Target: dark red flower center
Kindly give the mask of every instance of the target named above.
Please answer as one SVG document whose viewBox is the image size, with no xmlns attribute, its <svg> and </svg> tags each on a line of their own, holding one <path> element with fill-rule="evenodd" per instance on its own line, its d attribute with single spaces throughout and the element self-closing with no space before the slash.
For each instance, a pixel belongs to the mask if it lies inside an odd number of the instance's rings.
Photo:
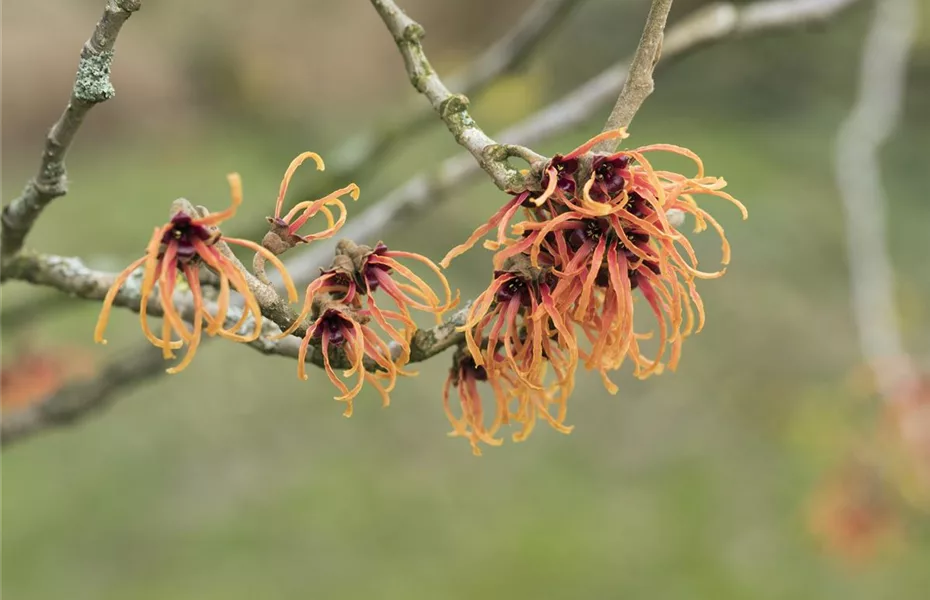
<svg viewBox="0 0 930 600">
<path fill-rule="evenodd" d="M 362 275 L 366 284 L 371 292 L 377 291 L 381 284 L 378 277 L 378 273 L 390 274 L 393 270 L 386 265 L 381 264 L 366 262 Z"/>
<path fill-rule="evenodd" d="M 658 262 L 649 260 L 640 262 L 638 258 L 627 253 L 627 258 L 629 263 L 634 265 L 628 269 L 628 274 L 630 282 L 630 289 L 635 290 L 639 285 L 640 272 L 643 268 L 647 268 L 657 275 L 661 272 Z M 595 280 L 595 285 L 602 288 L 610 288 L 612 285 L 610 278 L 608 267 L 604 265 L 599 270 Z"/>
<path fill-rule="evenodd" d="M 465 356 L 460 362 L 461 379 L 470 378 L 477 381 L 487 381 L 488 377 L 485 367 L 476 365 L 474 359 L 470 356 Z"/>
<path fill-rule="evenodd" d="M 328 333 L 329 342 L 337 347 L 341 346 L 345 343 L 347 331 L 352 328 L 351 321 L 338 310 L 331 309 L 327 309 L 324 313 L 317 321 L 311 336 L 318 339 L 323 337 L 324 333 Z"/>
<path fill-rule="evenodd" d="M 559 155 L 555 155 L 550 161 L 542 176 L 540 183 L 543 188 L 547 188 L 550 182 L 550 177 L 549 170 L 555 167 L 557 181 L 556 188 L 568 196 L 573 196 L 577 186 L 574 177 L 574 173 L 578 170 L 579 162 L 577 158 L 566 159 Z M 529 199 L 523 204 L 526 206 L 533 206 Z"/>
<path fill-rule="evenodd" d="M 557 171 L 561 174 L 569 175 L 573 174 L 577 171 L 579 164 L 579 160 L 576 158 L 569 158 L 567 159 L 561 155 L 557 154 L 552 157 L 552 158 L 549 164 L 550 167 L 555 167 Z"/>
<path fill-rule="evenodd" d="M 381 284 L 378 277 L 379 273 L 391 274 L 392 270 L 391 267 L 381 263 L 369 261 L 370 256 L 384 256 L 389 248 L 383 243 L 378 243 L 366 260 L 359 277 L 363 280 L 358 282 L 363 290 L 366 284 L 369 290 L 373 292 L 379 288 Z"/>
<path fill-rule="evenodd" d="M 586 219 L 581 221 L 579 226 L 572 229 L 568 237 L 567 241 L 572 250 L 578 250 L 587 240 L 596 244 L 602 236 L 607 235 L 610 231 L 610 224 L 604 219 Z"/>
<path fill-rule="evenodd" d="M 638 218 L 644 218 L 651 207 L 648 204 L 640 195 L 635 192 L 630 192 L 628 202 L 624 208 L 627 212 Z"/>
<path fill-rule="evenodd" d="M 205 227 L 193 221 L 191 217 L 185 213 L 179 212 L 170 219 L 171 227 L 163 234 L 161 242 L 165 246 L 174 244 L 177 249 L 177 257 L 180 262 L 188 262 L 196 256 L 197 252 L 194 244 L 194 240 L 208 241 L 213 237 L 210 231 Z"/>
<path fill-rule="evenodd" d="M 529 282 L 518 275 L 513 273 L 501 273 L 495 275 L 508 277 L 507 281 L 499 288 L 496 294 L 496 300 L 501 303 L 507 303 L 516 299 L 522 306 L 530 306 L 532 302 L 532 294 Z"/>
<path fill-rule="evenodd" d="M 609 157 L 598 157 L 593 164 L 595 182 L 590 191 L 591 199 L 600 202 L 607 202 L 614 198 L 623 191 L 626 181 L 622 173 L 628 166 L 630 161 L 629 157 L 621 155 Z"/>
</svg>

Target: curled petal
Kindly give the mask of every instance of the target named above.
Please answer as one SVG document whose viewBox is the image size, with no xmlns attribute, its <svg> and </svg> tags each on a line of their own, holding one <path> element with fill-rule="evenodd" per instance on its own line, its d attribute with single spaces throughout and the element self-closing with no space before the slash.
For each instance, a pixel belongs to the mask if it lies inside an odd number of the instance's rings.
<svg viewBox="0 0 930 600">
<path fill-rule="evenodd" d="M 530 202 L 538 207 L 544 204 L 552 195 L 555 190 L 558 183 L 558 172 L 555 167 L 551 167 L 546 170 L 546 174 L 548 175 L 548 183 L 546 188 L 540 196 L 536 198 L 531 198 Z"/>
<path fill-rule="evenodd" d="M 653 144 L 636 148 L 635 152 L 642 154 L 649 152 L 657 151 L 668 152 L 684 156 L 692 160 L 698 168 L 698 172 L 695 178 L 700 178 L 704 177 L 704 166 L 702 161 L 698 155 L 689 149 L 679 146 L 671 144 Z"/>
<path fill-rule="evenodd" d="M 240 175 L 237 173 L 229 173 L 227 177 L 231 193 L 231 206 L 223 211 L 215 213 L 211 213 L 202 218 L 192 219 L 192 223 L 205 227 L 214 226 L 233 217 L 236 213 L 239 206 L 242 202 L 242 184 Z"/>
<path fill-rule="evenodd" d="M 227 243 L 236 245 L 247 248 L 262 255 L 265 259 L 273 264 L 278 270 L 281 276 L 288 294 L 288 301 L 292 303 L 298 301 L 298 295 L 292 279 L 283 263 L 272 252 L 260 245 L 249 240 L 234 238 L 223 238 Z"/>
<path fill-rule="evenodd" d="M 94 339 L 96 343 L 104 344 L 108 343 L 104 336 L 112 305 L 119 291 L 131 274 L 147 260 L 147 257 L 143 257 L 131 263 L 128 267 L 118 274 L 108 291 L 104 299 L 103 305 L 95 328 Z"/>
<path fill-rule="evenodd" d="M 325 170 L 325 166 L 323 160 L 318 154 L 311 152 L 304 152 L 294 158 L 287 169 L 280 185 L 278 198 L 276 202 L 275 217 L 279 217 L 284 200 L 291 178 L 298 167 L 307 159 L 313 159 L 317 166 L 317 170 L 321 171 Z"/>
<path fill-rule="evenodd" d="M 458 245 L 448 252 L 444 258 L 439 263 L 442 268 L 448 268 L 452 259 L 462 254 L 475 245 L 478 240 L 500 224 L 508 215 L 512 217 L 525 198 L 522 194 L 514 197 L 507 203 L 487 222 L 476 229 L 463 244 Z"/>
<path fill-rule="evenodd" d="M 173 303 L 173 295 L 175 290 L 178 270 L 177 249 L 175 245 L 170 244 L 165 254 L 162 272 L 159 278 L 159 290 L 163 313 L 163 318 L 167 320 L 171 326 L 185 342 L 190 343 L 191 335 L 176 309 Z"/>
<path fill-rule="evenodd" d="M 194 306 L 193 323 L 193 332 L 185 355 L 181 362 L 166 370 L 170 374 L 175 374 L 183 370 L 190 364 L 193 359 L 200 342 L 203 319 L 203 299 L 198 275 L 195 268 L 188 264 L 183 266 L 183 271 L 186 278 L 192 294 Z"/>
<path fill-rule="evenodd" d="M 601 142 L 608 140 L 620 140 L 625 139 L 628 135 L 625 128 L 617 129 L 604 132 L 596 136 L 562 157 L 565 160 L 576 158 L 588 152 Z"/>
</svg>

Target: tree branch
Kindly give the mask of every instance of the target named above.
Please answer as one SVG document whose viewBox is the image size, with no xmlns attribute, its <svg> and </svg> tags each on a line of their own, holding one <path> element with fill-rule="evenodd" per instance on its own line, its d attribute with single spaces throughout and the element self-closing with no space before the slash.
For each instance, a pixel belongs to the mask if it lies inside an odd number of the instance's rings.
<svg viewBox="0 0 930 600">
<path fill-rule="evenodd" d="M 20 250 L 26 237 L 43 210 L 51 201 L 67 193 L 67 180 L 64 158 L 87 113 L 92 107 L 113 97 L 115 93 L 109 77 L 116 39 L 123 25 L 130 16 L 141 7 L 141 0 L 108 0 L 103 15 L 97 24 L 93 33 L 83 46 L 70 100 L 64 112 L 48 133 L 38 173 L 27 185 L 20 196 L 4 207 L 2 214 L 2 237 L 0 241 L 0 258 L 3 262 Z"/>
<path fill-rule="evenodd" d="M 527 184 L 523 175 L 506 162 L 510 156 L 528 157 L 531 161 L 545 159 L 525 148 L 515 151 L 500 146 L 479 127 L 468 111 L 469 102 L 466 96 L 450 92 L 427 59 L 421 41 L 425 34 L 424 28 L 408 17 L 392 0 L 370 0 L 393 37 L 403 58 L 411 82 L 416 89 L 427 98 L 432 106 L 459 144 L 468 150 L 481 167 L 501 190 L 521 191 Z"/>
<path fill-rule="evenodd" d="M 526 12 L 514 27 L 459 72 L 448 78 L 448 88 L 468 97 L 479 94 L 505 74 L 512 72 L 528 58 L 544 38 L 555 29 L 582 0 L 538 0 Z M 352 159 L 334 169 L 333 179 L 340 181 L 355 180 L 361 167 L 369 168 L 373 159 L 384 154 L 393 145 L 418 133 L 426 126 L 434 122 L 434 113 L 431 107 L 418 103 L 407 114 L 378 134 L 368 137 L 361 150 L 354 153 Z M 347 149 L 336 150 L 336 155 L 347 153 Z"/>
<path fill-rule="evenodd" d="M 654 91 L 653 71 L 660 58 L 666 20 L 672 4 L 672 0 L 653 0 L 650 8 L 639 44 L 633 56 L 625 83 L 603 129 L 605 132 L 628 127 L 645 100 Z M 611 151 L 617 147 L 618 140 L 608 140 L 596 146 L 594 150 Z"/>
<path fill-rule="evenodd" d="M 860 0 L 771 0 L 742 7 L 729 3 L 719 3 L 697 10 L 668 30 L 661 65 L 668 64 L 672 58 L 706 45 L 746 34 L 758 34 L 829 19 Z M 464 154 L 447 159 L 433 173 L 416 175 L 352 221 L 341 231 L 344 236 L 361 242 L 373 241 L 386 230 L 397 226 L 454 195 L 464 183 L 475 180 L 481 171 L 469 155 Z M 498 135 L 499 139 L 530 145 L 584 123 L 593 116 L 598 108 L 617 95 L 624 83 L 630 59 L 621 61 L 559 100 Z M 13 277 L 92 299 L 101 299 L 112 281 L 112 275 L 91 271 L 77 259 L 26 255 Z M 164 372 L 162 360 L 146 363 L 132 361 L 136 368 L 131 377 L 111 378 L 108 374 L 115 365 L 105 368 L 92 385 L 84 381 L 80 399 L 75 400 L 76 390 L 69 387 L 43 401 L 49 406 L 39 410 L 53 414 L 57 406 L 86 406 L 85 413 L 110 402 L 97 399 L 100 390 L 107 390 L 105 400 L 140 379 Z M 413 358 L 415 362 L 425 360 L 461 342 L 461 335 L 454 332 L 455 324 L 465 317 L 464 307 L 443 324 L 416 334 Z M 312 280 L 320 266 L 327 266 L 335 244 L 319 241 L 309 250 L 288 261 L 287 266 L 297 279 Z M 266 331 L 252 346 L 264 354 L 296 358 L 299 341 L 295 336 L 273 343 L 268 337 L 280 331 L 275 325 L 266 321 Z M 118 304 L 138 310 L 139 295 L 125 297 L 125 291 L 117 298 Z M 31 419 L 37 425 L 15 439 L 51 427 L 48 420 Z M 321 358 L 318 350 L 312 348 L 307 360 L 318 365 Z M 226 323 L 235 322 L 242 313 L 232 309 Z M 15 418 L 11 415 L 3 415 L 3 431 L 5 444 L 7 422 Z M 151 306 L 149 314 L 160 314 L 160 306 Z M 70 422 L 74 422 L 82 411 L 75 410 Z M 251 323 L 245 323 L 243 330 L 251 329 Z M 131 279 L 127 288 L 139 283 Z"/>
<path fill-rule="evenodd" d="M 916 383 L 918 375 L 901 338 L 894 296 L 894 271 L 886 237 L 886 194 L 881 181 L 879 150 L 896 128 L 903 106 L 908 54 L 916 36 L 916 8 L 912 0 L 882 0 L 875 3 L 873 22 L 863 49 L 858 99 L 849 116 L 841 127 L 836 140 L 835 173 L 842 200 L 846 225 L 847 254 L 850 272 L 850 290 L 861 352 L 869 364 L 880 392 L 887 401 L 905 400 L 907 395 L 901 393 L 902 387 Z"/>
<path fill-rule="evenodd" d="M 518 69 L 539 45 L 583 0 L 537 0 L 514 26 L 477 57 L 448 79 L 449 88 L 459 90 L 467 96 L 479 94 L 501 77 Z M 362 170 L 369 174 L 378 158 L 387 156 L 387 151 L 395 145 L 413 137 L 436 120 L 432 108 L 418 101 L 403 117 L 382 129 L 368 134 L 361 145 L 355 139 L 332 152 L 337 158 L 333 167 L 319 174 L 314 185 L 301 197 L 316 197 L 328 192 L 334 182 L 353 181 L 362 177 Z M 68 296 L 54 294 L 46 298 L 6 310 L 3 314 L 4 325 L 10 329 L 27 323 L 38 316 L 72 306 Z M 236 237 L 259 238 L 268 228 L 263 221 L 257 228 Z M 219 281 L 211 273 L 204 270 L 202 284 L 206 286 Z"/>
</svg>

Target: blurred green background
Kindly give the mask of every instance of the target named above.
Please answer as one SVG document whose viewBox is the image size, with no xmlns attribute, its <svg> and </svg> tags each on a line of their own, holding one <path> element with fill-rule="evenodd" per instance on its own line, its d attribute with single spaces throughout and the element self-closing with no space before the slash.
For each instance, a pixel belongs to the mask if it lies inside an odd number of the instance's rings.
<svg viewBox="0 0 930 600">
<path fill-rule="evenodd" d="M 319 369 L 298 382 L 294 363 L 230 344 L 209 344 L 184 374 L 156 378 L 75 427 L 46 433 L 3 451 L 3 590 L 10 599 L 469 598 L 925 598 L 930 586 L 930 525 L 890 491 L 904 539 L 867 563 L 850 563 L 824 551 L 807 526 L 811 498 L 835 467 L 871 443 L 884 412 L 863 374 L 850 312 L 842 223 L 830 157 L 837 128 L 853 102 L 860 51 L 872 4 L 864 3 L 825 26 L 730 42 L 695 52 L 657 75 L 657 88 L 631 129 L 633 145 L 662 141 L 691 147 L 751 210 L 747 223 L 724 201 L 704 200 L 727 229 L 735 254 L 726 277 L 700 286 L 709 315 L 706 330 L 686 343 L 679 371 L 641 383 L 623 371 L 617 397 L 606 395 L 597 377 L 582 375 L 569 411 L 570 437 L 539 426 L 527 442 L 489 449 L 476 459 L 463 440 L 447 438 L 440 390 L 451 359 L 443 356 L 421 365 L 419 379 L 400 381 L 387 410 L 365 393 L 347 421 Z M 37 249 L 84 256 L 95 267 L 116 270 L 138 254 L 173 198 L 182 196 L 218 209 L 227 203 L 225 174 L 236 169 L 244 177 L 246 202 L 235 223 L 246 229 L 271 212 L 279 178 L 292 156 L 311 148 L 336 161 L 330 150 L 417 102 L 389 36 L 367 2 L 149 1 L 122 31 L 114 68 L 117 98 L 92 111 L 68 158 L 72 192 L 49 209 L 28 242 Z M 78 51 L 100 13 L 101 0 L 34 2 L 7 0 L 3 20 L 3 199 L 12 199 L 35 168 L 45 130 L 57 118 L 70 88 Z M 930 111 L 930 9 L 922 0 L 920 39 L 911 58 L 903 123 L 882 153 L 901 319 L 907 344 L 925 367 L 930 353 L 929 172 Z M 588 0 L 544 44 L 526 68 L 473 100 L 476 116 L 490 133 L 540 108 L 634 49 L 647 3 Z M 427 28 L 427 50 L 442 73 L 452 72 L 502 34 L 530 2 L 408 0 L 402 4 Z M 134 314 L 115 314 L 107 347 L 92 347 L 90 336 L 99 305 L 75 300 L 73 307 L 14 330 L 5 322 L 4 361 L 23 348 L 81 347 L 101 364 L 141 343 Z M 438 259 L 498 206 L 502 196 L 486 181 L 463 189 L 435 210 L 384 235 L 388 243 Z M 356 215 L 399 182 L 459 150 L 438 122 L 359 181 L 363 197 L 349 209 Z M 448 276 L 467 298 L 488 283 L 489 253 L 477 249 L 455 262 Z M 569 150 L 599 130 L 609 106 L 583 127 L 535 148 L 544 154 Z M 4 310 L 50 295 L 12 282 L 3 287 Z M 697 243 L 713 265 L 717 242 L 707 233 Z M 672 21 L 702 3 L 676 0 Z M 298 174 L 296 188 L 318 176 L 308 169 Z"/>
</svg>

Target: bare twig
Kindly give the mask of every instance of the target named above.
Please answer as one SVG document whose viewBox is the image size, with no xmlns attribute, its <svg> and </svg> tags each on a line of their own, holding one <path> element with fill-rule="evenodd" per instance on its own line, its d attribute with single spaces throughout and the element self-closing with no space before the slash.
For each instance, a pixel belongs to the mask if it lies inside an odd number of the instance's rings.
<svg viewBox="0 0 930 600">
<path fill-rule="evenodd" d="M 510 156 L 531 157 L 535 160 L 543 160 L 542 156 L 536 155 L 526 148 L 515 152 L 499 145 L 480 128 L 468 112 L 468 98 L 461 94 L 453 94 L 443 83 L 427 59 L 421 42 L 425 33 L 422 27 L 410 18 L 391 0 L 370 0 L 393 37 L 404 60 L 408 74 L 414 87 L 425 96 L 459 144 L 467 149 L 500 189 L 518 191 L 524 189 L 527 184 L 523 175 L 506 162 Z"/>
<path fill-rule="evenodd" d="M 114 361 L 95 377 L 66 386 L 44 400 L 23 410 L 4 413 L 1 433 L 3 445 L 22 439 L 28 435 L 45 429 L 75 422 L 86 413 L 108 406 L 115 392 L 164 372 L 164 361 L 159 353 L 154 353 L 147 347 L 132 353 L 128 362 L 125 355 Z M 77 258 L 22 252 L 9 260 L 7 270 L 9 278 L 51 287 L 80 298 L 98 300 L 105 296 L 115 276 L 88 268 Z M 455 329 L 465 323 L 467 306 L 450 315 L 441 325 L 416 331 L 410 345 L 412 362 L 424 361 L 460 343 L 464 335 Z M 263 321 L 261 337 L 247 345 L 266 355 L 276 355 L 295 359 L 299 357 L 300 338 L 292 336 L 279 340 L 273 339 L 282 330 L 267 318 Z M 114 304 L 138 312 L 141 298 L 141 277 L 131 277 L 116 296 Z M 193 318 L 193 302 L 181 300 L 175 302 L 181 316 L 189 321 Z M 323 366 L 323 355 L 318 346 L 311 346 L 305 361 L 319 366 Z M 149 315 L 155 317 L 162 316 L 164 310 L 154 297 L 146 307 Z M 230 308 L 225 323 L 227 327 L 237 323 L 242 314 L 240 308 Z M 244 334 L 253 329 L 254 321 L 248 318 L 237 332 Z M 331 356 L 335 368 L 349 367 L 342 356 Z M 396 358 L 401 351 L 398 345 L 390 344 L 392 355 Z M 365 369 L 376 370 L 378 365 L 366 360 Z M 217 307 L 207 302 L 206 310 L 215 311 Z"/>
<path fill-rule="evenodd" d="M 502 75 L 512 71 L 524 61 L 538 44 L 581 0 L 538 0 L 510 31 L 457 74 L 449 79 L 451 87 L 469 95 L 479 93 Z M 34 414 L 53 414 L 59 404 L 78 407 L 88 411 L 120 388 L 164 372 L 162 360 L 132 360 L 122 368 L 115 364 L 103 370 L 93 383 L 83 382 L 49 398 L 47 403 L 52 409 L 36 408 Z M 433 111 L 418 102 L 415 108 L 405 117 L 384 130 L 360 150 L 353 153 L 351 158 L 336 168 L 331 179 L 345 180 L 357 178 L 362 167 L 370 169 L 373 158 L 382 154 L 393 145 L 416 134 L 433 119 Z M 48 305 L 71 305 L 69 296 L 56 295 L 38 305 L 30 303 L 28 312 L 44 311 Z M 276 352 L 296 358 L 297 346 L 285 340 L 274 347 Z M 437 350 L 457 342 L 454 336 L 440 337 L 436 344 Z M 151 353 L 151 348 L 146 344 L 130 355 L 144 356 Z M 43 424 L 47 419 L 27 418 L 30 424 Z M 416 348 L 426 348 L 422 331 Z M 100 277 L 98 283 L 109 285 L 109 277 Z M 263 343 L 259 350 L 267 353 L 269 346 Z M 213 273 L 203 270 L 202 277 L 210 277 Z M 65 283 L 49 279 L 45 283 Z M 160 308 L 152 307 L 157 315 Z M 278 320 L 288 317 L 286 312 Z M 11 316 L 8 310 L 4 317 Z"/>
<path fill-rule="evenodd" d="M 10 278 L 50 287 L 83 299 L 98 300 L 103 299 L 115 278 L 114 274 L 93 270 L 88 267 L 78 258 L 34 253 L 26 251 L 11 259 L 7 269 Z M 461 339 L 461 334 L 454 331 L 454 327 L 464 322 L 465 312 L 461 309 L 449 317 L 445 323 L 429 329 L 418 330 L 411 345 L 411 354 L 420 361 L 425 360 L 446 349 Z M 296 358 L 300 336 L 292 336 L 276 342 L 270 339 L 281 331 L 281 325 L 288 326 L 291 320 L 277 325 L 270 317 L 263 321 L 262 336 L 250 345 L 265 354 L 275 354 Z M 137 272 L 125 284 L 115 298 L 114 305 L 138 312 L 141 299 L 141 272 Z M 193 318 L 193 306 L 191 302 L 177 301 L 176 305 L 182 317 L 189 320 Z M 146 307 L 148 315 L 155 317 L 163 316 L 163 309 L 154 296 Z M 228 312 L 225 324 L 229 326 L 237 323 L 242 314 L 240 307 L 232 307 Z M 308 352 L 307 362 L 322 366 L 322 356 L 318 351 Z M 239 329 L 240 334 L 253 330 L 254 320 L 248 319 Z M 217 309 L 214 304 L 207 302 L 204 309 L 212 312 Z M 376 369 L 375 363 L 368 363 L 367 368 Z M 343 365 L 336 359 L 335 366 Z M 392 347 L 392 352 L 399 350 Z"/>
<path fill-rule="evenodd" d="M 4 261 L 20 250 L 27 235 L 43 210 L 51 201 L 67 193 L 67 181 L 64 159 L 69 147 L 89 110 L 95 105 L 111 98 L 115 93 L 109 77 L 116 39 L 125 21 L 141 7 L 141 0 L 108 0 L 105 10 L 93 33 L 83 46 L 74 85 L 68 106 L 48 134 L 38 174 L 28 182 L 21 195 L 4 208 L 2 214 L 2 239 L 0 243 L 0 258 Z"/>
<path fill-rule="evenodd" d="M 901 338 L 894 296 L 894 271 L 886 237 L 886 195 L 881 182 L 879 151 L 896 127 L 903 107 L 908 54 L 916 35 L 916 9 L 913 0 L 881 0 L 875 3 L 874 19 L 863 49 L 858 99 L 849 116 L 841 127 L 836 141 L 835 172 L 842 199 L 846 226 L 847 253 L 850 272 L 850 289 L 861 353 L 868 361 L 880 393 L 889 401 L 904 399 L 901 387 L 917 382 L 917 374 Z"/>
<path fill-rule="evenodd" d="M 826 21 L 842 10 L 860 0 L 770 0 L 746 5 L 740 9 L 740 18 L 739 33 L 746 34 L 776 27 L 790 27 Z"/>
<path fill-rule="evenodd" d="M 613 109 L 608 118 L 603 131 L 610 131 L 628 127 L 645 100 L 654 91 L 653 71 L 660 57 L 666 21 L 673 0 L 652 0 L 641 38 L 630 65 L 629 73 Z M 611 151 L 617 144 L 617 140 L 607 140 L 598 145 L 595 150 Z"/>
</svg>

